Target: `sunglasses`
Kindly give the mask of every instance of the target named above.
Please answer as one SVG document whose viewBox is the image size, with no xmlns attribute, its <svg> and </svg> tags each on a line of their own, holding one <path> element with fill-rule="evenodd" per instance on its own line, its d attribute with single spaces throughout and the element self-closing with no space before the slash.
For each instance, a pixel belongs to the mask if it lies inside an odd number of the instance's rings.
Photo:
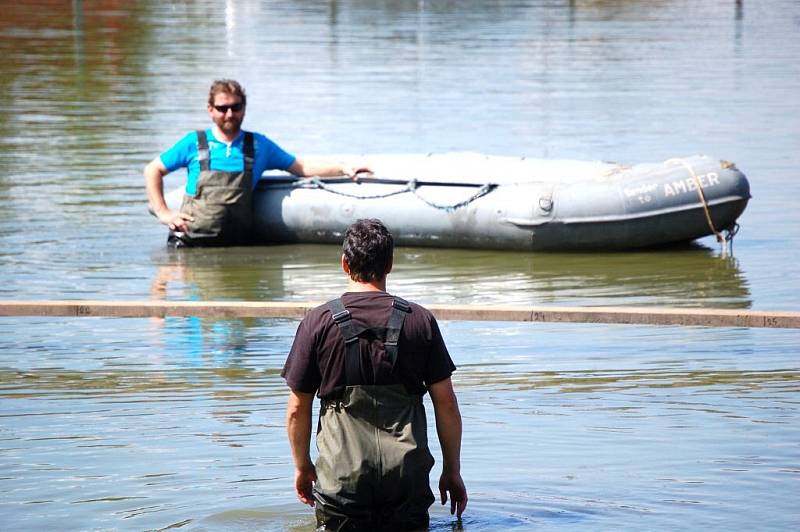
<svg viewBox="0 0 800 532">
<path fill-rule="evenodd" d="M 232 110 L 234 112 L 241 112 L 245 105 L 241 102 L 239 102 L 231 105 L 211 105 L 214 109 L 223 114 L 226 114 L 228 110 Z"/>
</svg>

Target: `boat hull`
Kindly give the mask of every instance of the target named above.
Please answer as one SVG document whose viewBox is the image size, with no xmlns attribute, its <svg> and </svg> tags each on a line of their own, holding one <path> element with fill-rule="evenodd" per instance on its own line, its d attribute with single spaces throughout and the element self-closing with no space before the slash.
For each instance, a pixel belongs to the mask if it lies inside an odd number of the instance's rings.
<svg viewBox="0 0 800 532">
<path fill-rule="evenodd" d="M 491 189 L 481 188 L 481 180 L 469 176 L 460 182 L 452 176 L 429 173 L 410 188 L 400 179 L 387 179 L 388 183 L 368 182 L 321 183 L 313 181 L 286 182 L 263 180 L 255 196 L 256 234 L 261 242 L 292 242 L 341 243 L 345 227 L 359 218 L 379 218 L 393 231 L 397 245 L 414 246 L 529 250 L 619 250 L 690 241 L 733 227 L 750 199 L 749 185 L 744 175 L 733 166 L 707 157 L 697 156 L 663 163 L 622 167 L 599 162 L 587 168 L 586 178 L 545 169 L 545 174 L 536 174 L 537 165 L 515 165 L 512 174 L 483 178 Z M 402 156 L 393 156 L 392 168 L 403 165 Z M 522 172 L 518 166 L 527 167 L 530 173 Z"/>
</svg>

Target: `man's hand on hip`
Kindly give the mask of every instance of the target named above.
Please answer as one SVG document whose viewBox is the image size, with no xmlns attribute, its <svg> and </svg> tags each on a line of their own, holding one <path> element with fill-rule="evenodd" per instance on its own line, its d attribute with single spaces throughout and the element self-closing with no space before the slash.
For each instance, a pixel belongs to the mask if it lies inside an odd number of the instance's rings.
<svg viewBox="0 0 800 532">
<path fill-rule="evenodd" d="M 168 226 L 171 231 L 188 232 L 190 227 L 188 222 L 193 222 L 194 218 L 187 213 L 176 211 L 169 209 L 161 210 L 157 215 L 157 217 L 161 223 Z"/>
</svg>

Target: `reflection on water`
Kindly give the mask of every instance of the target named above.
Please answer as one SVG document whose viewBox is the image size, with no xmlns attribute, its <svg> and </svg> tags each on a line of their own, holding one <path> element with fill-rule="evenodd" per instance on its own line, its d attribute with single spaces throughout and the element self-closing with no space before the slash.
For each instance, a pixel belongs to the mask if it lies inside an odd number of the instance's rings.
<svg viewBox="0 0 800 532">
<path fill-rule="evenodd" d="M 484 303 L 518 305 L 552 304 L 567 305 L 650 305 L 749 308 L 751 304 L 748 286 L 735 258 L 722 258 L 706 247 L 691 246 L 634 253 L 525 253 L 470 250 L 447 250 L 400 248 L 396 251 L 395 266 L 389 278 L 389 289 L 403 296 L 426 302 Z M 150 296 L 156 299 L 183 300 L 301 300 L 322 301 L 338 296 L 346 287 L 346 279 L 339 265 L 340 248 L 332 245 L 286 245 L 282 246 L 201 250 L 166 250 L 152 256 L 156 274 L 151 283 Z"/>
<path fill-rule="evenodd" d="M 460 252 L 401 250 L 400 259 L 390 280 L 391 287 L 400 293 L 417 290 L 413 297 L 425 298 L 435 294 L 437 302 L 475 302 L 497 304 L 629 305 L 699 306 L 747 308 L 751 302 L 746 280 L 739 269 L 736 261 L 720 258 L 704 247 L 621 254 L 536 254 Z"/>
<path fill-rule="evenodd" d="M 800 370 L 782 370 L 765 372 L 745 370 L 722 371 L 702 370 L 676 371 L 664 368 L 654 371 L 650 369 L 640 371 L 620 370 L 548 372 L 530 372 L 520 371 L 512 364 L 499 364 L 499 368 L 492 367 L 489 371 L 480 367 L 466 367 L 467 375 L 460 381 L 467 385 L 484 386 L 497 390 L 530 390 L 538 388 L 555 388 L 561 393 L 612 393 L 634 388 L 666 388 L 712 386 L 721 385 L 744 392 L 758 389 L 765 384 L 780 392 L 779 383 L 785 383 L 784 391 L 792 391 L 797 389 L 797 383 L 800 379 Z"/>
</svg>

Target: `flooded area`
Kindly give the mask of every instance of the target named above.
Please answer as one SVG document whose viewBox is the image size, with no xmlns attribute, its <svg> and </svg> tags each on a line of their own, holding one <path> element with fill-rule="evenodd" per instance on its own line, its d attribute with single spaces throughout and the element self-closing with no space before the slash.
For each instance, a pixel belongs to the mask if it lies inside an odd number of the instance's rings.
<svg viewBox="0 0 800 532">
<path fill-rule="evenodd" d="M 262 132 L 298 155 L 466 151 L 537 158 L 599 160 L 633 164 L 703 153 L 734 162 L 749 177 L 752 194 L 730 257 L 723 257 L 712 237 L 681 247 L 618 253 L 540 253 L 412 248 L 398 248 L 389 290 L 420 303 L 649 306 L 800 310 L 800 217 L 796 154 L 800 152 L 800 5 L 791 0 L 636 1 L 568 0 L 517 1 L 143 2 L 38 0 L 13 5 L 0 22 L 1 84 L 8 108 L 0 117 L 0 299 L 324 301 L 345 289 L 337 245 L 297 245 L 186 251 L 167 251 L 165 230 L 146 212 L 142 166 L 190 130 L 210 124 L 204 105 L 210 80 L 227 76 L 241 81 L 249 94 L 245 128 Z M 800 334 L 792 330 L 447 321 L 441 329 L 458 369 L 454 377 L 465 423 L 462 469 L 471 497 L 462 526 L 468 530 L 729 529 L 788 530 L 800 526 L 796 502 L 800 470 Z M 7 530 L 313 530 L 312 514 L 295 499 L 283 417 L 287 390 L 279 375 L 298 322 L 291 320 L 49 318 L 0 318 L 0 523 Z M 432 530 L 454 530 L 455 520 L 438 504 L 432 508 Z M 169 176 L 167 189 L 182 185 L 184 173 Z"/>
</svg>

